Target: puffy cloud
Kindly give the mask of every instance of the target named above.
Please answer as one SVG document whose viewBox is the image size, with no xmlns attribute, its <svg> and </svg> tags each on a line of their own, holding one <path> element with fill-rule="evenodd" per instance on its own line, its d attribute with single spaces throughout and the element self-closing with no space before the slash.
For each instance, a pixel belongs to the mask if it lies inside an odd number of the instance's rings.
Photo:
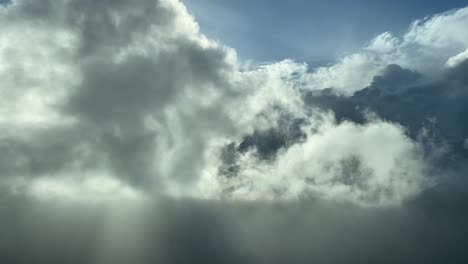
<svg viewBox="0 0 468 264">
<path fill-rule="evenodd" d="M 404 37 L 405 45 L 415 44 L 427 49 L 441 49 L 442 52 L 456 51 L 461 49 L 465 49 L 468 44 L 468 39 L 464 31 L 468 17 L 468 8 L 462 8 L 425 18 L 425 19 L 415 21 L 412 25 L 408 33 Z"/>
<path fill-rule="evenodd" d="M 449 68 L 452 68 L 457 66 L 468 59 L 468 49 L 454 56 L 449 58 L 446 63 L 445 66 Z"/>
<path fill-rule="evenodd" d="M 396 125 L 379 120 L 375 120 L 365 125 L 360 125 L 350 122 L 337 124 L 332 116 L 326 116 L 322 121 L 312 124 L 305 129 L 307 136 L 305 140 L 280 151 L 276 160 L 272 163 L 262 163 L 249 153 L 239 158 L 239 172 L 235 180 L 229 180 L 232 185 L 229 195 L 235 197 L 250 199 L 267 199 L 307 197 L 312 198 L 316 197 L 329 199 L 337 201 L 349 201 L 363 205 L 388 205 L 399 204 L 402 200 L 419 192 L 428 180 L 425 176 L 426 171 L 425 164 L 417 144 L 407 137 L 403 129 Z"/>
<path fill-rule="evenodd" d="M 398 39 L 388 32 L 386 32 L 374 38 L 365 48 L 367 50 L 385 54 L 385 53 L 389 53 L 395 51 L 399 43 L 399 39 Z"/>
<path fill-rule="evenodd" d="M 405 127 L 408 135 L 415 140 L 419 141 L 426 148 L 434 152 L 430 155 L 440 156 L 444 153 L 445 166 L 452 166 L 456 163 L 463 162 L 466 153 L 461 146 L 463 141 L 468 135 L 468 131 L 465 126 L 467 113 L 466 103 L 468 99 L 466 87 L 467 81 L 466 75 L 467 63 L 463 62 L 452 68 L 448 68 L 438 80 L 432 81 L 422 78 L 420 73 L 402 68 L 397 65 L 389 65 L 381 74 L 374 77 L 372 84 L 348 97 L 334 93 L 333 90 L 313 91 L 306 92 L 304 99 L 307 105 L 314 106 L 327 111 L 333 111 L 340 122 L 347 120 L 362 124 L 366 122 L 365 112 L 372 111 L 382 118 L 399 124 Z"/>
<path fill-rule="evenodd" d="M 14 187 L 26 180 L 29 191 L 49 186 L 77 185 L 66 192 L 75 193 L 87 189 L 94 174 L 126 194 L 130 190 L 146 193 L 216 199 L 223 197 L 258 199 L 287 199 L 310 196 L 367 205 L 395 205 L 415 195 L 426 186 L 425 171 L 427 162 L 416 141 L 408 136 L 401 126 L 384 120 L 363 118 L 357 123 L 341 123 L 340 114 L 337 110 L 337 120 L 307 104 L 302 92 L 331 87 L 346 94 L 371 84 L 382 90 L 417 82 L 420 77 L 416 70 L 424 73 L 433 53 L 430 49 L 444 49 L 437 61 L 447 61 L 446 55 L 459 50 L 452 47 L 455 42 L 463 44 L 463 40 L 451 35 L 446 36 L 447 41 L 431 46 L 427 39 L 443 25 L 454 25 L 457 29 L 465 20 L 465 9 L 440 15 L 415 23 L 403 38 L 399 39 L 387 33 L 377 37 L 361 52 L 347 56 L 335 65 L 310 71 L 306 65 L 287 60 L 265 65 L 240 65 L 233 50 L 203 36 L 193 18 L 179 1 L 171 0 L 127 2 L 123 1 L 46 1 L 18 0 L 1 11 L 0 19 L 5 28 L 0 47 L 0 63 L 0 78 L 4 81 L 3 102 L 0 107 L 2 132 L 0 147 L 8 155 L 0 159 L 3 183 Z M 428 53 L 416 62 L 410 54 Z M 441 67 L 436 62 L 429 67 Z"/>
<path fill-rule="evenodd" d="M 198 33 L 198 26 L 179 1 L 142 1 L 131 4 L 125 1 L 95 3 L 91 1 L 17 1 L 4 10 L 1 19 L 7 26 L 2 37 L 2 61 L 8 61 L 1 69 L 1 75 L 5 82 L 5 95 L 2 110 L 5 114 L 3 125 L 9 133 L 4 133 L 2 147 L 12 155 L 4 161 L 2 171 L 13 176 L 41 176 L 67 174 L 75 170 L 110 169 L 115 176 L 140 187 L 164 185 L 155 181 L 165 177 L 179 180 L 196 178 L 203 165 L 203 154 L 210 138 L 217 134 L 236 134 L 224 102 L 243 93 L 234 90 L 231 81 L 235 72 L 235 55 L 229 50 L 207 39 Z M 78 168 L 68 163 L 81 164 Z"/>
<path fill-rule="evenodd" d="M 443 73 L 445 64 L 450 65 L 464 58 L 464 52 L 468 46 L 468 40 L 464 30 L 468 22 L 468 7 L 431 16 L 424 19 L 415 21 L 404 35 L 399 37 L 386 32 L 373 39 L 362 51 L 347 55 L 337 63 L 329 67 L 321 67 L 313 71 L 310 76 L 310 88 L 335 88 L 345 93 L 350 94 L 367 86 L 371 83 L 373 77 L 378 74 L 390 64 L 397 64 L 405 68 L 423 73 L 428 77 L 438 79 Z"/>
</svg>

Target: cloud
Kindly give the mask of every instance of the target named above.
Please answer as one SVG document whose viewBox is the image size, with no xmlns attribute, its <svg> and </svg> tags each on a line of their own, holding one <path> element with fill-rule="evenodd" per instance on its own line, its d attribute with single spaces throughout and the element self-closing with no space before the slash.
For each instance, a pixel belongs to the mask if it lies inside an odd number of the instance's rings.
<svg viewBox="0 0 468 264">
<path fill-rule="evenodd" d="M 306 139 L 278 152 L 278 156 L 274 162 L 263 163 L 248 153 L 243 156 L 237 164 L 240 168 L 237 177 L 231 181 L 234 187 L 229 195 L 235 197 L 251 199 L 267 199 L 307 197 L 316 197 L 330 199 L 336 201 L 350 201 L 354 203 L 365 205 L 385 205 L 400 204 L 401 200 L 419 192 L 425 186 L 425 164 L 417 144 L 406 136 L 404 130 L 399 126 L 379 120 L 375 120 L 365 125 L 358 125 L 352 122 L 336 123 L 333 116 L 326 116 L 324 120 L 311 124 L 305 130 L 307 135 Z"/>
<path fill-rule="evenodd" d="M 106 168 L 121 179 L 138 186 L 156 185 L 156 179 L 167 177 L 183 179 L 196 178 L 203 163 L 203 153 L 209 137 L 217 133 L 230 134 L 232 126 L 222 105 L 224 101 L 237 96 L 230 83 L 236 65 L 231 51 L 207 39 L 198 33 L 198 26 L 182 4 L 176 1 L 142 1 L 130 4 L 124 1 L 96 3 L 90 1 L 18 1 L 4 11 L 1 19 L 8 22 L 3 38 L 2 59 L 11 63 L 3 65 L 1 75 L 6 82 L 6 97 L 2 109 L 6 117 L 3 126 L 12 132 L 5 136 L 3 145 L 12 155 L 12 160 L 25 160 L 15 173 L 34 176 L 53 174 L 67 174 L 75 168 L 66 167 L 67 163 L 81 163 L 80 171 Z M 86 162 L 87 157 L 80 156 L 78 148 L 90 155 L 95 162 Z M 6 159 L 4 172 L 12 170 L 10 161 Z M 38 45 L 30 46 L 32 36 Z M 28 128 L 26 133 L 18 132 L 23 127 Z M 18 105 L 26 106 L 15 111 Z M 179 152 L 183 146 L 184 155 Z M 50 137 L 52 145 L 46 140 Z"/>
<path fill-rule="evenodd" d="M 277 204 L 261 202 L 254 202 L 247 204 L 227 204 L 205 201 L 176 201 L 166 200 L 161 203 L 146 204 L 132 203 L 119 203 L 119 213 L 107 215 L 109 209 L 87 205 L 67 207 L 58 203 L 30 202 L 12 198 L 0 201 L 3 209 L 1 213 L 3 226 L 9 226 L 2 231 L 0 240 L 2 260 L 18 263 L 34 262 L 39 263 L 135 263 L 182 263 L 189 261 L 219 263 L 256 263 L 260 262 L 281 263 L 286 260 L 296 263 L 319 261 L 323 263 L 360 263 L 364 261 L 384 263 L 398 262 L 403 263 L 444 263 L 447 259 L 463 262 L 467 259 L 463 246 L 466 242 L 466 215 L 461 204 L 455 199 L 449 204 L 442 202 L 436 210 L 431 210 L 426 207 L 409 206 L 404 208 L 394 208 L 377 211 L 349 206 L 333 206 L 317 203 L 291 203 Z"/>
<path fill-rule="evenodd" d="M 433 149 L 427 155 L 446 156 L 441 158 L 450 165 L 444 165 L 449 167 L 459 162 L 463 162 L 466 154 L 461 146 L 463 141 L 468 135 L 465 125 L 467 110 L 465 105 L 467 101 L 466 86 L 467 82 L 466 75 L 466 61 L 452 68 L 445 69 L 438 79 L 431 81 L 424 78 L 421 73 L 402 68 L 397 65 L 389 65 L 381 74 L 374 77 L 371 85 L 355 93 L 349 97 L 338 94 L 329 89 L 321 91 L 305 91 L 304 99 L 307 105 L 317 107 L 326 111 L 333 111 L 340 122 L 348 120 L 361 124 L 366 122 L 366 112 L 372 111 L 383 119 L 402 125 L 406 130 L 408 136 L 418 141 L 427 149 Z"/>
<path fill-rule="evenodd" d="M 235 51 L 203 36 L 193 18 L 180 1 L 170 0 L 153 1 L 143 0 L 131 4 L 124 1 L 43 1 L 19 0 L 2 10 L 0 18 L 7 25 L 2 36 L 1 57 L 0 76 L 5 84 L 5 96 L 0 111 L 5 114 L 1 123 L 3 131 L 0 147 L 9 155 L 0 161 L 5 184 L 30 178 L 32 187 L 42 178 L 62 184 L 80 185 L 71 175 L 100 173 L 118 182 L 118 186 L 139 190 L 146 193 L 217 199 L 227 196 L 261 199 L 291 199 L 311 195 L 316 197 L 368 205 L 398 204 L 425 189 L 426 154 L 418 152 L 418 143 L 399 125 L 376 118 L 370 120 L 363 117 L 357 123 L 342 123 L 340 112 L 334 108 L 337 120 L 304 101 L 303 92 L 330 87 L 345 94 L 367 86 L 387 90 L 418 83 L 427 70 L 419 66 L 431 61 L 431 53 L 416 62 L 408 56 L 416 51 L 439 49 L 445 50 L 437 59 L 445 63 L 447 54 L 459 50 L 452 47 L 455 42 L 463 44 L 463 40 L 451 35 L 431 46 L 427 39 L 443 25 L 454 25 L 453 34 L 465 20 L 464 9 L 439 15 L 415 23 L 401 39 L 386 33 L 376 38 L 359 53 L 349 55 L 335 65 L 310 71 L 307 65 L 288 60 L 265 65 L 243 65 L 237 61 Z M 233 173 L 235 177 L 224 177 L 226 172 Z M 231 145 L 231 152 L 222 150 Z"/>
<path fill-rule="evenodd" d="M 17 0 L 0 10 L 0 74 L 1 86 L 0 119 L 0 258 L 4 263 L 184 263 L 188 262 L 251 263 L 317 262 L 324 263 L 412 263 L 432 261 L 443 263 L 456 257 L 458 263 L 466 262 L 465 245 L 466 166 L 468 129 L 466 41 L 467 9 L 460 9 L 416 21 L 401 38 L 388 33 L 378 36 L 359 52 L 344 57 L 334 65 L 311 70 L 308 65 L 288 60 L 263 65 L 239 63 L 235 50 L 209 39 L 200 33 L 196 22 L 181 2 L 174 0 L 100 0 Z"/>
<path fill-rule="evenodd" d="M 449 58 L 446 63 L 445 66 L 449 68 L 452 68 L 457 66 L 468 59 L 468 49 L 454 56 Z"/>
<path fill-rule="evenodd" d="M 438 79 L 443 73 L 445 64 L 450 65 L 458 54 L 462 60 L 463 53 L 468 45 L 468 40 L 464 32 L 464 28 L 468 22 L 468 8 L 463 8 L 428 17 L 414 22 L 405 34 L 401 36 L 395 36 L 388 32 L 383 33 L 375 38 L 361 51 L 347 55 L 334 65 L 315 69 L 310 75 L 310 87 L 317 89 L 330 88 L 335 88 L 345 93 L 350 94 L 367 86 L 372 82 L 372 78 L 390 64 L 396 64 L 411 70 L 421 72 L 427 77 Z"/>
<path fill-rule="evenodd" d="M 4 132 L 0 146 L 9 155 L 0 161 L 6 184 L 15 184 L 18 179 L 43 178 L 61 185 L 78 185 L 71 175 L 99 172 L 118 181 L 119 185 L 149 193 L 217 199 L 223 196 L 253 199 L 288 199 L 309 196 L 369 205 L 383 205 L 398 204 L 426 189 L 428 161 L 420 142 L 397 123 L 364 116 L 360 109 L 374 106 L 355 102 L 356 96 L 349 99 L 345 96 L 334 103 L 333 114 L 316 110 L 327 101 L 304 97 L 304 92 L 328 88 L 346 94 L 368 86 L 365 91 L 391 94 L 421 83 L 434 68 L 444 75 L 443 64 L 463 55 L 464 39 L 457 36 L 460 26 L 466 22 L 465 9 L 444 13 L 414 23 L 401 39 L 386 32 L 373 40 L 360 52 L 347 56 L 337 64 L 310 71 L 306 65 L 287 60 L 265 65 L 242 65 L 237 61 L 235 51 L 205 37 L 199 31 L 198 26 L 181 2 L 168 0 L 154 2 L 145 0 L 130 4 L 124 1 L 95 3 L 88 1 L 38 1 L 20 0 L 2 10 L 1 20 L 9 22 L 2 37 L 1 58 L 9 63 L 1 65 L 0 75 L 5 81 L 5 102 L 2 106 Z M 376 107 L 373 112 L 410 127 L 417 120 L 394 119 L 385 109 Z M 427 41 L 438 34 L 442 26 L 450 28 L 440 41 Z M 40 180 L 31 180 L 32 189 Z M 32 35 L 37 45 L 30 46 Z M 412 54 L 424 54 L 415 60 Z M 342 122 L 352 111 L 354 116 Z M 444 52 L 428 52 L 436 49 Z"/>
</svg>

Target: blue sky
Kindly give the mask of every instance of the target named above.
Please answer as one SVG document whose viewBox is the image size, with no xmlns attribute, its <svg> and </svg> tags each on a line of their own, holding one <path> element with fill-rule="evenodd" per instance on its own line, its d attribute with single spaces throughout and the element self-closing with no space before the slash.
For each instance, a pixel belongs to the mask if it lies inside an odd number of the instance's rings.
<svg viewBox="0 0 468 264">
<path fill-rule="evenodd" d="M 252 59 L 258 61 L 272 61 L 290 58 L 300 61 L 314 62 L 318 63 L 335 59 L 346 53 L 354 51 L 377 35 L 388 30 L 396 35 L 404 33 L 412 21 L 423 17 L 468 5 L 468 1 L 464 0 L 394 0 L 390 1 L 376 0 L 329 0 L 325 1 L 311 0 L 292 0 L 288 1 L 268 0 L 242 0 L 230 1 L 208 0 L 185 0 L 184 2 L 200 24 L 202 32 L 236 49 L 242 59 Z"/>
</svg>

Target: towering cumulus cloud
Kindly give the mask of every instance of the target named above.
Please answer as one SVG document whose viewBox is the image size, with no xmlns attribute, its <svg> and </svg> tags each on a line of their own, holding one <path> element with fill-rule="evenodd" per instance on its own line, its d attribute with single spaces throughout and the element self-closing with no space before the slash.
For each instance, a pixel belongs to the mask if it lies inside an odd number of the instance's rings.
<svg viewBox="0 0 468 264">
<path fill-rule="evenodd" d="M 34 234 L 41 236 L 55 220 L 67 231 L 66 221 L 87 231 L 81 235 L 93 241 L 101 241 L 98 254 L 73 256 L 78 263 L 89 263 L 91 258 L 99 263 L 140 263 L 155 259 L 186 263 L 177 253 L 189 255 L 201 261 L 211 254 L 223 263 L 251 261 L 270 263 L 279 260 L 274 255 L 284 253 L 284 263 L 294 255 L 298 262 L 307 261 L 306 237 L 276 252 L 274 243 L 257 248 L 268 228 L 281 229 L 289 220 L 270 211 L 273 203 L 294 203 L 285 215 L 298 215 L 303 211 L 302 202 L 318 203 L 315 217 L 305 212 L 299 225 L 312 228 L 334 221 L 324 231 L 312 235 L 339 238 L 339 218 L 348 212 L 342 205 L 351 205 L 356 211 L 349 212 L 350 221 L 363 221 L 371 227 L 387 219 L 379 210 L 389 210 L 395 214 L 389 222 L 403 226 L 416 225 L 401 207 L 436 198 L 427 193 L 439 192 L 463 182 L 464 163 L 468 155 L 468 94 L 467 89 L 468 7 L 413 22 L 406 34 L 398 37 L 386 32 L 372 40 L 359 52 L 346 56 L 332 66 L 313 68 L 288 60 L 270 64 L 246 65 L 237 60 L 236 51 L 202 35 L 195 20 L 179 0 L 17 0 L 0 8 L 0 198 L 5 208 L 4 227 L 22 215 L 24 220 L 15 225 L 18 236 L 30 237 L 34 257 L 46 259 L 56 241 L 37 242 Z M 197 237 L 183 210 L 193 213 L 194 222 L 206 236 L 218 236 L 220 245 L 211 237 L 204 241 L 211 247 L 218 248 L 218 254 L 206 252 L 196 253 Z M 262 217 L 271 216 L 273 220 L 250 235 L 247 225 L 240 224 L 242 214 L 252 228 L 258 223 L 248 207 L 266 203 Z M 7 249 L 6 257 L 17 263 L 20 253 L 15 251 L 21 240 L 13 233 L 7 233 L 0 246 Z M 92 235 L 91 223 L 101 217 L 110 218 L 104 242 Z M 151 250 L 147 243 L 151 235 L 164 236 L 179 246 L 170 246 L 158 240 Z M 155 217 L 147 203 L 163 204 L 169 199 L 176 209 L 161 205 L 162 216 Z M 125 243 L 113 238 L 112 234 L 129 226 L 132 231 Z M 327 255 L 332 248 L 316 249 L 315 260 L 340 261 Z M 72 206 L 102 206 L 110 202 L 110 216 L 95 208 L 71 210 Z M 223 202 L 237 205 L 228 213 L 221 212 Z M 351 235 L 355 224 L 348 224 L 345 234 Z M 70 234 L 64 231 L 55 237 L 59 241 Z M 372 219 L 368 210 L 377 210 L 379 215 Z M 138 205 L 129 209 L 124 205 L 137 201 Z M 119 250 L 131 261 L 119 259 Z M 389 245 L 396 240 L 383 234 Z M 357 256 L 345 250 L 341 253 L 352 258 Z M 184 233 L 194 239 L 187 241 L 180 235 Z M 29 217 L 39 219 L 36 226 L 30 221 Z M 198 204 L 200 199 L 210 206 Z"/>
<path fill-rule="evenodd" d="M 6 81 L 2 125 L 9 133 L 3 133 L 2 146 L 9 154 L 2 168 L 12 179 L 25 178 L 25 182 L 50 180 L 52 186 L 58 181 L 78 175 L 81 182 L 100 178 L 119 181 L 136 189 L 168 190 L 172 184 L 193 184 L 206 166 L 206 152 L 212 139 L 238 132 L 230 120 L 227 105 L 242 93 L 234 88 L 233 76 L 236 71 L 235 54 L 198 34 L 198 27 L 181 3 L 174 1 L 143 1 L 132 3 L 125 1 L 108 1 L 97 3 L 90 1 L 18 1 L 2 11 L 2 25 L 7 25 L 2 36 L 2 65 L 2 79 Z"/>
</svg>

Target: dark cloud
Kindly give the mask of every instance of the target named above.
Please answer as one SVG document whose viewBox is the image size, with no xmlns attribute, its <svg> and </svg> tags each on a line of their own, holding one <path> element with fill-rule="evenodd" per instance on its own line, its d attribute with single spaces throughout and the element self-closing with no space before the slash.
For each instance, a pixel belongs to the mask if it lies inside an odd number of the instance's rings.
<svg viewBox="0 0 468 264">
<path fill-rule="evenodd" d="M 5 138 L 0 140 L 0 148 L 3 154 L 0 160 L 0 169 L 2 173 L 2 177 L 16 177 L 19 175 L 31 177 L 38 177 L 58 172 L 74 165 L 82 168 L 93 167 L 97 166 L 95 160 L 99 158 L 99 153 L 88 153 L 85 148 L 89 142 L 83 138 L 85 131 L 76 131 L 75 128 L 62 128 L 53 130 L 47 129 L 40 129 L 32 131 L 33 136 L 25 136 L 18 138 Z"/>
<path fill-rule="evenodd" d="M 408 69 L 404 69 L 400 66 L 396 64 L 392 64 L 387 66 L 381 74 L 374 77 L 372 83 L 367 89 L 378 89 L 382 91 L 382 92 L 393 93 L 403 88 L 406 88 L 413 85 L 416 82 L 421 79 L 422 76 L 417 72 Z"/>
<path fill-rule="evenodd" d="M 467 197 L 437 198 L 433 197 L 430 207 L 416 202 L 412 205 L 400 208 L 376 210 L 343 205 L 327 205 L 312 202 L 275 204 L 263 202 L 243 204 L 221 203 L 198 201 L 166 201 L 150 205 L 120 205 L 120 210 L 132 215 L 118 214 L 107 216 L 102 208 L 87 206 L 64 207 L 53 203 L 38 203 L 16 198 L 2 201 L 2 236 L 0 240 L 2 260 L 11 263 L 150 263 L 158 262 L 171 263 L 283 263 L 287 261 L 291 263 L 319 262 L 324 263 L 357 263 L 368 262 L 391 263 L 458 263 L 467 261 L 466 251 L 467 229 L 465 224 L 467 216 L 462 207 Z M 115 219 L 122 216 L 129 219 Z"/>
<path fill-rule="evenodd" d="M 267 159 L 272 157 L 280 148 L 287 148 L 293 144 L 305 139 L 306 135 L 301 129 L 301 125 L 304 123 L 304 119 L 297 119 L 289 120 L 286 118 L 280 120 L 279 124 L 275 128 L 264 131 L 256 131 L 251 135 L 245 136 L 237 149 L 241 152 L 245 152 L 254 147 L 261 159 Z"/>
</svg>

